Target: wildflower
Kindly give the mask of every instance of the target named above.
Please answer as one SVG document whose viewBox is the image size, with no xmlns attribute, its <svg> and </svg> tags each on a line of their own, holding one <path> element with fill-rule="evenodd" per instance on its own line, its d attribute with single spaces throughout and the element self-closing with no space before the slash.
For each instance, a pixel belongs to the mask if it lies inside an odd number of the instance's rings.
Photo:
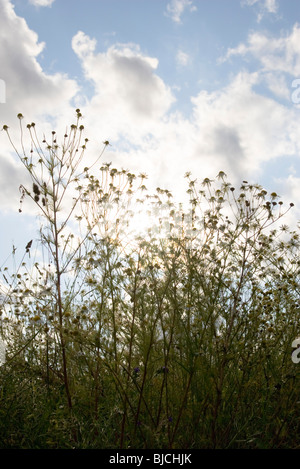
<svg viewBox="0 0 300 469">
<path fill-rule="evenodd" d="M 156 373 L 159 374 L 164 373 L 168 373 L 169 371 L 169 370 L 166 366 L 162 366 L 164 367 L 159 368 Z"/>
<path fill-rule="evenodd" d="M 226 173 L 224 171 L 220 171 L 217 176 L 218 179 L 224 179 L 226 177 Z"/>
<path fill-rule="evenodd" d="M 140 372 L 140 368 L 139 367 L 135 367 L 134 369 L 134 373 L 137 374 Z"/>
<path fill-rule="evenodd" d="M 208 178 L 205 178 L 202 183 L 203 187 L 205 185 L 210 186 L 213 181 Z"/>
</svg>

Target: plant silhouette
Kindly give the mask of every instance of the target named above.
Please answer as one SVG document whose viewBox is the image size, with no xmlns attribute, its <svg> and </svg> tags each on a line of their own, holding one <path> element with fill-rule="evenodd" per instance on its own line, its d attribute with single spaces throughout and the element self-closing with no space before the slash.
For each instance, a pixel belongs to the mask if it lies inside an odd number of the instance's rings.
<svg viewBox="0 0 300 469">
<path fill-rule="evenodd" d="M 14 246 L 15 270 L 1 266 L 1 336 L 6 344 L 6 358 L 0 369 L 0 448 L 186 448 L 299 448 L 299 367 L 291 359 L 291 345 L 299 333 L 299 234 L 280 222 L 294 204 L 285 205 L 274 191 L 270 194 L 259 185 L 243 181 L 239 188 L 233 187 L 222 170 L 214 180 L 205 178 L 199 183 L 186 173 L 189 205 L 185 208 L 173 201 L 171 191 L 159 189 L 150 196 L 144 184 L 146 177 L 99 161 L 110 144 L 107 139 L 95 159 L 88 158 L 88 139 L 84 137 L 81 112 L 76 109 L 76 122 L 67 129 L 62 139 L 53 131 L 48 139 L 39 140 L 35 123 L 26 125 L 27 138 L 20 113 L 20 150 L 11 137 L 7 126 L 2 126 L 26 171 L 31 177 L 32 187 L 21 186 L 20 224 L 25 204 L 37 213 L 38 238 L 27 242 L 22 259 L 15 259 L 18 252 Z M 139 210 L 151 213 L 151 223 L 140 235 L 131 230 L 133 216 Z M 91 161 L 90 166 L 83 166 L 83 161 Z"/>
</svg>

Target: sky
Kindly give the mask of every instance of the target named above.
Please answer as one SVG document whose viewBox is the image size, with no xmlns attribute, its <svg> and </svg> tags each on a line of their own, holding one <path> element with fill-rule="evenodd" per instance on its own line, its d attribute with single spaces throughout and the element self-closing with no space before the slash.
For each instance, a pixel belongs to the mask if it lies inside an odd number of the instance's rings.
<svg viewBox="0 0 300 469">
<path fill-rule="evenodd" d="M 288 225 L 299 221 L 300 171 L 300 4 L 297 0 L 0 0 L 0 129 L 7 124 L 15 142 L 19 141 L 19 124 L 17 113 L 23 113 L 26 123 L 35 122 L 39 135 L 55 130 L 63 136 L 66 127 L 75 121 L 75 108 L 80 108 L 91 151 L 97 154 L 107 139 L 111 145 L 107 147 L 103 160 L 136 173 L 148 173 L 147 187 L 167 188 L 180 197 L 187 188 L 184 174 L 189 170 L 200 183 L 205 177 L 214 178 L 222 169 L 234 186 L 245 179 L 278 193 L 286 204 L 296 203 L 287 219 Z M 18 212 L 20 199 L 19 186 L 29 180 L 2 130 L 0 134 L 0 267 L 15 245 L 22 252 L 32 235 L 37 236 L 38 223 L 24 202 L 22 215 Z"/>
</svg>

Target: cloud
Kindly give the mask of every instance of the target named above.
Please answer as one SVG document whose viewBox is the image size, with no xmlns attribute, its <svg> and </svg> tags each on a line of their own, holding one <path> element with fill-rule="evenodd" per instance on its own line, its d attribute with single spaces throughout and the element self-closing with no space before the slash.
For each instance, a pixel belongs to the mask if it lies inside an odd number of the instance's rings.
<svg viewBox="0 0 300 469">
<path fill-rule="evenodd" d="M 263 162 L 285 155 L 296 155 L 300 148 L 296 138 L 300 131 L 296 131 L 295 122 L 296 110 L 286 108 L 270 98 L 265 97 L 254 91 L 253 87 L 259 83 L 260 77 L 257 73 L 240 72 L 226 88 L 214 93 L 201 92 L 193 100 L 195 121 L 199 128 L 199 150 L 212 160 L 216 159 L 225 166 L 220 169 L 227 171 L 236 179 L 242 178 L 246 174 L 252 177 L 261 176 L 261 170 Z"/>
<path fill-rule="evenodd" d="M 5 103 L 0 103 L 1 113 L 0 130 L 4 124 L 8 124 L 14 140 L 19 143 L 19 135 L 17 114 L 21 112 L 26 118 L 26 123 L 44 121 L 44 128 L 51 128 L 51 120 L 70 112 L 72 101 L 79 89 L 77 83 L 61 73 L 49 75 L 44 72 L 38 61 L 39 56 L 44 49 L 45 44 L 39 41 L 36 33 L 30 29 L 24 19 L 16 15 L 12 3 L 8 0 L 0 0 L 0 43 L 1 79 L 5 85 Z M 21 169 L 19 170 L 12 155 L 12 149 L 4 132 L 0 132 L 1 194 L 5 194 L 0 201 L 1 206 L 8 209 L 19 201 L 18 185 L 20 182 Z"/>
<path fill-rule="evenodd" d="M 197 7 L 194 5 L 192 0 L 171 0 L 167 5 L 166 11 L 166 15 L 170 17 L 174 22 L 180 24 L 181 22 L 181 17 L 185 10 L 187 9 L 191 12 L 197 11 Z"/>
<path fill-rule="evenodd" d="M 82 31 L 78 31 L 78 32 L 72 39 L 72 47 L 73 49 L 80 59 L 84 59 L 84 57 L 91 55 L 94 51 L 97 43 L 95 39 L 92 39 L 83 32 Z"/>
<path fill-rule="evenodd" d="M 175 100 L 170 89 L 155 72 L 158 66 L 158 60 L 143 54 L 138 45 L 134 44 L 116 44 L 112 46 L 105 52 L 95 53 L 96 42 L 80 30 L 73 38 L 72 43 L 73 50 L 77 55 L 81 62 L 85 77 L 94 87 L 94 95 L 89 106 L 92 114 L 97 113 L 97 120 L 107 131 L 116 135 L 121 132 L 128 136 L 135 136 L 151 132 L 151 126 L 166 114 Z"/>
<path fill-rule="evenodd" d="M 274 73 L 282 74 L 282 85 L 285 85 L 283 68 L 288 64 L 295 73 L 297 66 L 298 29 L 283 37 L 273 38 L 261 33 L 252 33 L 246 43 L 228 51 L 226 60 L 235 56 L 257 58 L 261 68 L 256 72 L 241 71 L 232 76 L 231 83 L 211 93 L 203 90 L 192 98 L 192 113 L 187 118 L 174 109 L 175 99 L 169 86 L 159 75 L 159 63 L 157 58 L 145 54 L 137 44 L 115 44 L 104 50 L 97 52 L 97 41 L 79 30 L 72 40 L 72 47 L 79 60 L 86 80 L 94 89 L 90 99 L 79 93 L 78 83 L 61 74 L 46 75 L 37 60 L 44 47 L 23 19 L 17 17 L 8 1 L 0 0 L 0 30 L 5 40 L 0 41 L 0 57 L 4 66 L 6 87 L 10 89 L 3 117 L 8 125 L 17 128 L 16 115 L 20 111 L 31 120 L 31 116 L 49 127 L 49 118 L 55 117 L 58 123 L 55 128 L 64 130 L 69 121 L 65 118 L 71 110 L 73 115 L 72 100 L 80 95 L 83 102 L 81 107 L 89 140 L 87 158 L 93 157 L 98 154 L 104 140 L 109 140 L 113 146 L 108 147 L 103 160 L 112 162 L 117 168 L 124 167 L 137 174 L 142 171 L 149 175 L 147 187 L 152 188 L 151 184 L 172 190 L 180 199 L 187 189 L 183 175 L 189 170 L 199 182 L 206 177 L 214 178 L 220 170 L 224 170 L 234 184 L 246 178 L 256 182 L 263 174 L 264 165 L 279 158 L 294 157 L 300 152 L 300 134 L 296 108 L 282 105 L 273 98 L 261 95 L 257 89 L 263 80 L 279 95 L 281 86 L 274 79 Z M 19 202 L 18 184 L 23 173 L 8 151 L 4 132 L 0 132 L 1 145 L 0 158 L 2 191 L 5 196 L 1 202 L 6 208 Z M 286 63 L 281 63 L 283 50 Z M 12 186 L 12 173 L 15 187 Z"/>
<path fill-rule="evenodd" d="M 264 6 L 266 10 L 270 13 L 276 13 L 278 10 L 278 4 L 277 0 L 265 0 Z"/>
<path fill-rule="evenodd" d="M 272 93 L 279 98 L 291 101 L 292 87 L 292 77 L 300 77 L 300 51 L 299 47 L 300 35 L 300 28 L 299 24 L 295 24 L 291 32 L 283 34 L 278 37 L 273 37 L 260 31 L 252 32 L 248 37 L 247 43 L 240 43 L 237 47 L 228 49 L 226 55 L 220 59 L 220 63 L 228 60 L 234 57 L 240 57 L 245 60 L 254 60 L 259 63 L 258 71 L 262 82 L 264 82 Z"/>
<path fill-rule="evenodd" d="M 268 72 L 264 74 L 264 79 L 270 91 L 276 96 L 281 99 L 285 99 L 287 101 L 291 99 L 291 92 L 290 83 L 288 83 L 286 78 L 284 74 L 282 73 L 274 73 L 270 72 L 269 74 Z"/>
<path fill-rule="evenodd" d="M 176 61 L 178 65 L 183 66 L 187 66 L 190 62 L 190 58 L 189 54 L 186 53 L 181 50 L 180 49 L 177 53 L 176 57 Z"/>
<path fill-rule="evenodd" d="M 300 51 L 299 47 L 300 33 L 300 28 L 298 24 L 295 24 L 292 31 L 289 35 L 282 36 L 278 38 L 271 37 L 261 32 L 253 32 L 249 35 L 247 44 L 241 44 L 235 48 L 229 49 L 225 58 L 225 60 L 233 56 L 245 56 L 250 54 L 251 56 L 259 61 L 264 71 L 276 71 L 288 73 L 292 75 L 300 75 Z"/>
<path fill-rule="evenodd" d="M 257 5 L 259 8 L 257 15 L 257 21 L 260 22 L 265 15 L 265 14 L 270 13 L 268 14 L 273 14 L 277 13 L 279 7 L 278 2 L 277 0 L 242 0 L 241 4 L 243 5 L 250 6 Z"/>
<path fill-rule="evenodd" d="M 55 0 L 29 0 L 29 3 L 35 6 L 40 7 L 51 7 Z"/>
<path fill-rule="evenodd" d="M 24 19 L 16 15 L 13 6 L 9 0 L 0 0 L 0 23 L 1 39 L 0 44 L 1 78 L 5 83 L 6 87 L 6 104 L 2 106 L 2 117 L 10 121 L 20 112 L 29 114 L 33 116 L 54 114 L 66 104 L 75 96 L 79 88 L 76 81 L 69 79 L 64 73 L 46 74 L 43 70 L 38 61 L 38 57 L 44 49 L 45 44 L 38 41 L 38 35 L 32 30 L 28 26 Z"/>
<path fill-rule="evenodd" d="M 243 0 L 242 3 L 243 5 L 252 6 L 255 4 L 257 4 L 266 11 L 270 13 L 276 13 L 278 9 L 278 5 L 277 0 Z"/>
<path fill-rule="evenodd" d="M 0 154 L 0 169 L 1 167 L 0 176 L 1 200 L 1 207 L 4 212 L 13 209 L 17 213 L 19 206 L 20 194 L 18 191 L 20 184 L 25 184 L 30 182 L 30 178 L 25 175 L 22 167 L 18 164 L 14 158 L 8 157 L 6 155 Z"/>
</svg>

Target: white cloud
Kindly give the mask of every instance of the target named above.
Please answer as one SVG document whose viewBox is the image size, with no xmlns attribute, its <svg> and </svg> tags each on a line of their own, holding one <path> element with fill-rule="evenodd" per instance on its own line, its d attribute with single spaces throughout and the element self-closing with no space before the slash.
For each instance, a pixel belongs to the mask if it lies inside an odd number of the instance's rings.
<svg viewBox="0 0 300 469">
<path fill-rule="evenodd" d="M 190 56 L 186 53 L 181 50 L 180 49 L 177 53 L 176 57 L 176 61 L 178 65 L 183 66 L 187 66 L 190 62 Z"/>
<path fill-rule="evenodd" d="M 102 53 L 95 53 L 95 42 L 82 32 L 78 32 L 73 38 L 72 45 L 74 51 L 81 61 L 85 76 L 94 86 L 95 93 L 90 105 L 92 114 L 97 113 L 97 121 L 103 125 L 103 130 L 116 135 L 123 131 L 127 136 L 151 133 L 152 124 L 162 118 L 168 111 L 174 100 L 171 90 L 155 72 L 158 66 L 158 60 L 144 55 L 136 44 L 115 44 Z"/>
<path fill-rule="evenodd" d="M 294 203 L 295 205 L 292 210 L 290 210 L 288 214 L 287 213 L 282 221 L 282 224 L 287 224 L 291 229 L 295 229 L 298 223 L 298 230 L 300 227 L 300 208 L 298 202 L 300 198 L 300 177 L 295 176 L 292 171 L 290 175 L 286 178 L 277 178 L 273 181 L 276 187 L 276 191 L 282 196 L 286 209 L 290 202 Z"/>
<path fill-rule="evenodd" d="M 96 45 L 96 40 L 94 39 L 89 38 L 89 36 L 85 35 L 85 33 L 81 31 L 77 31 L 79 32 L 72 38 L 72 47 L 76 54 L 82 59 L 86 56 L 88 56 L 92 53 L 94 52 Z"/>
<path fill-rule="evenodd" d="M 26 118 L 26 123 L 44 121 L 44 127 L 50 127 L 49 116 L 55 118 L 70 111 L 70 103 L 76 94 L 79 88 L 75 81 L 60 73 L 49 75 L 44 72 L 38 61 L 39 54 L 43 51 L 45 44 L 38 41 L 38 35 L 30 29 L 24 19 L 16 15 L 12 3 L 8 0 L 0 0 L 0 47 L 1 79 L 5 84 L 5 103 L 1 103 L 1 116 L 0 129 L 5 123 L 9 126 L 15 141 L 19 142 L 19 135 L 17 114 L 21 112 Z M 18 187 L 24 176 L 24 172 L 11 155 L 12 149 L 4 132 L 0 132 L 1 190 L 2 196 L 0 202 L 1 206 L 7 209 L 11 207 L 18 208 L 19 198 Z"/>
<path fill-rule="evenodd" d="M 278 4 L 277 0 L 265 0 L 265 5 L 264 3 L 266 10 L 270 13 L 276 13 L 278 10 Z"/>
<path fill-rule="evenodd" d="M 263 77 L 269 89 L 273 94 L 279 98 L 285 99 L 286 100 L 290 100 L 291 96 L 291 92 L 290 83 L 288 83 L 286 78 L 284 74 L 282 73 L 276 73 L 268 72 L 263 75 Z"/>
<path fill-rule="evenodd" d="M 175 23 L 181 23 L 181 17 L 185 10 L 187 9 L 191 12 L 197 11 L 197 7 L 194 5 L 192 0 L 171 0 L 167 5 L 166 11 L 166 15 L 170 17 Z"/>
<path fill-rule="evenodd" d="M 262 32 L 253 32 L 249 35 L 247 43 L 240 43 L 237 47 L 229 49 L 225 57 L 221 58 L 220 62 L 225 61 L 233 57 L 241 57 L 244 59 L 254 59 L 258 62 L 260 67 L 258 70 L 261 76 L 261 79 L 277 97 L 291 100 L 292 86 L 292 80 L 288 75 L 295 77 L 300 77 L 300 50 L 299 46 L 300 40 L 300 26 L 296 23 L 291 32 L 277 37 L 272 37 Z"/>
<path fill-rule="evenodd" d="M 225 61 L 235 56 L 252 57 L 260 63 L 260 71 L 265 74 L 274 89 L 274 80 L 279 78 L 285 89 L 281 92 L 286 95 L 286 86 L 281 75 L 288 74 L 296 77 L 300 77 L 300 50 L 299 46 L 300 38 L 300 26 L 295 24 L 290 34 L 286 34 L 279 37 L 272 37 L 262 32 L 257 31 L 252 33 L 248 36 L 248 40 L 246 44 L 242 43 L 236 47 L 228 50 L 226 56 L 220 60 Z M 278 74 L 272 81 L 270 73 L 274 73 Z"/>
<path fill-rule="evenodd" d="M 278 4 L 277 0 L 243 0 L 242 3 L 243 4 L 249 6 L 253 6 L 254 4 L 258 4 L 262 8 L 269 13 L 276 13 L 278 9 Z"/>
<path fill-rule="evenodd" d="M 20 197 L 19 188 L 20 184 L 25 184 L 30 182 L 30 180 L 25 173 L 21 165 L 17 163 L 15 159 L 7 156 L 7 153 L 3 154 L 0 153 L 0 169 L 1 167 L 0 176 L 1 198 L 1 206 L 2 210 L 9 211 L 12 207 L 16 213 L 19 207 L 19 201 Z M 1 147 L 4 148 L 9 146 L 2 142 L 7 135 L 1 135 Z"/>
<path fill-rule="evenodd" d="M 29 0 L 29 3 L 35 6 L 40 7 L 49 7 L 53 4 L 55 0 Z"/>
<path fill-rule="evenodd" d="M 257 5 L 259 8 L 257 15 L 257 21 L 260 22 L 265 15 L 266 13 L 273 14 L 277 13 L 279 7 L 278 2 L 277 0 L 242 0 L 241 4 L 243 5 L 250 6 Z"/>
<path fill-rule="evenodd" d="M 228 56 L 249 54 L 259 60 L 262 70 L 255 73 L 241 72 L 236 75 L 228 86 L 211 93 L 204 90 L 192 98 L 193 114 L 187 118 L 171 109 L 175 99 L 169 87 L 159 75 L 159 64 L 157 58 L 148 56 L 135 44 L 116 44 L 101 52 L 96 51 L 97 42 L 80 30 L 73 38 L 72 46 L 80 61 L 86 78 L 94 88 L 93 97 L 89 100 L 82 95 L 82 111 L 89 141 L 90 154 L 94 155 L 102 145 L 102 141 L 107 139 L 113 144 L 107 150 L 103 161 L 112 161 L 116 167 L 124 167 L 138 173 L 142 171 L 150 175 L 146 187 L 158 186 L 168 188 L 181 198 L 187 188 L 183 176 L 189 170 L 200 182 L 205 177 L 214 177 L 223 169 L 234 184 L 246 178 L 256 182 L 262 174 L 262 165 L 270 160 L 299 153 L 300 132 L 298 126 L 297 109 L 284 106 L 273 99 L 262 96 L 255 88 L 264 80 L 279 95 L 281 87 L 274 82 L 274 66 L 279 74 L 285 65 L 279 62 L 282 52 L 286 50 L 286 60 L 292 71 L 297 70 L 297 30 L 288 37 L 273 39 L 257 33 L 250 35 L 248 42 L 229 52 Z M 71 108 L 70 102 L 78 90 L 77 83 L 62 75 L 46 75 L 38 63 L 38 55 L 43 49 L 36 34 L 29 29 L 25 21 L 17 17 L 8 1 L 0 0 L 0 29 L 6 39 L 5 47 L 0 40 L 0 56 L 6 72 L 5 80 L 7 88 L 11 87 L 5 108 L 5 118 L 9 126 L 17 128 L 16 116 L 18 112 L 44 120 L 51 116 L 62 116 L 55 128 L 64 130 L 69 121 L 65 117 Z M 1 146 L 1 190 L 7 207 L 14 198 L 18 206 L 18 182 L 21 177 L 21 171 L 6 151 L 4 132 L 0 132 Z M 271 56 L 278 59 L 272 63 Z M 281 86 L 285 84 L 283 76 Z"/>
<path fill-rule="evenodd" d="M 296 134 L 300 134 L 295 128 L 295 110 L 289 110 L 272 99 L 264 97 L 253 91 L 253 87 L 259 82 L 259 75 L 243 72 L 238 74 L 229 86 L 218 92 L 212 93 L 202 92 L 193 99 L 195 118 L 201 135 L 199 152 L 206 153 L 208 159 L 216 159 L 224 164 L 223 170 L 227 171 L 239 179 L 244 174 L 254 177 L 260 175 L 261 166 L 264 161 L 284 155 L 292 155 L 299 151 Z"/>
<path fill-rule="evenodd" d="M 1 78 L 5 82 L 6 88 L 6 104 L 2 106 L 2 116 L 10 121 L 20 112 L 31 115 L 56 114 L 58 109 L 62 109 L 63 103 L 67 104 L 75 95 L 78 90 L 78 86 L 74 80 L 70 80 L 65 74 L 59 73 L 50 75 L 44 72 L 38 61 L 38 57 L 46 45 L 38 41 L 38 35 L 30 29 L 24 19 L 16 15 L 13 6 L 9 0 L 0 0 L 0 23 L 1 39 L 0 44 Z"/>
<path fill-rule="evenodd" d="M 250 6 L 252 6 L 261 0 L 242 0 L 241 2 L 242 6 L 245 5 Z"/>
</svg>

